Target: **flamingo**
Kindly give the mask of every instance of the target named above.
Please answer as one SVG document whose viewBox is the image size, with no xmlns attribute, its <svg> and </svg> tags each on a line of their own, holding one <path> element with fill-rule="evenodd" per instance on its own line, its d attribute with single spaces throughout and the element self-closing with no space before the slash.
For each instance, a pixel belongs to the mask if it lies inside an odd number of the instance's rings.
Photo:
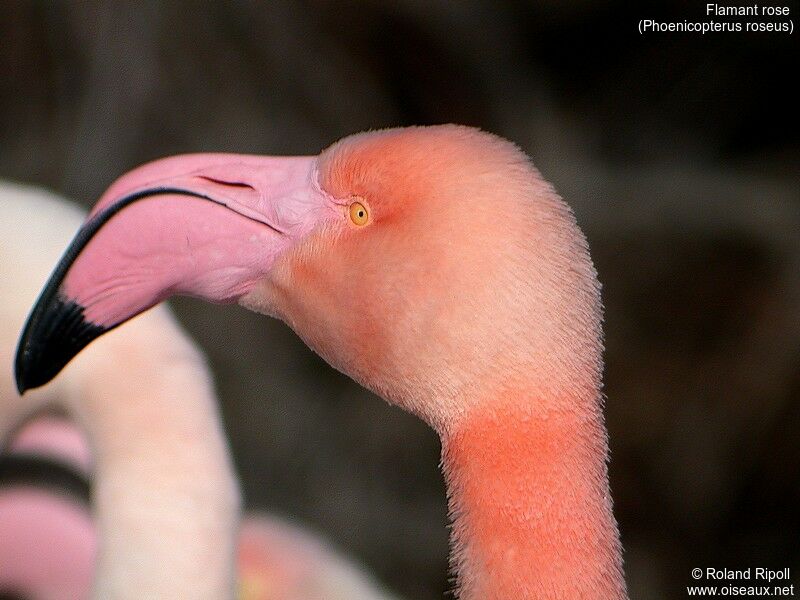
<svg viewBox="0 0 800 600">
<path fill-rule="evenodd" d="M 9 596 L 39 600 L 82 600 L 90 597 L 90 588 L 95 569 L 97 533 L 90 515 L 89 483 L 92 462 L 91 451 L 85 436 L 72 421 L 62 416 L 45 415 L 32 418 L 13 433 L 6 453 L 0 456 L 0 599 Z M 267 513 L 249 512 L 239 527 L 237 551 L 237 600 L 392 600 L 391 596 L 358 565 L 347 559 L 316 534 L 292 522 Z"/>
<path fill-rule="evenodd" d="M 90 484 L 96 467 L 87 432 L 66 415 L 51 411 L 29 415 L 44 405 L 72 407 L 78 402 L 77 391 L 92 383 L 112 394 L 150 376 L 146 360 L 139 371 L 121 370 L 113 374 L 114 383 L 102 388 L 100 377 L 108 376 L 108 369 L 95 370 L 87 363 L 74 386 L 76 396 L 59 396 L 72 390 L 58 384 L 43 398 L 30 396 L 20 399 L 9 376 L 10 370 L 0 371 L 0 415 L 15 422 L 1 421 L 0 428 L 11 431 L 0 459 L 0 599 L 10 594 L 38 600 L 80 600 L 88 598 L 96 570 L 98 534 L 90 512 Z M 389 600 L 392 596 L 359 565 L 348 559 L 313 532 L 272 514 L 249 512 L 238 526 L 236 552 L 236 596 L 238 600 Z M 16 284 L 3 289 L 0 306 L 9 326 L 0 328 L 0 350 L 10 356 L 24 317 L 25 306 L 34 296 L 21 298 L 37 280 L 46 278 L 45 266 L 58 256 L 50 250 L 65 242 L 83 218 L 79 210 L 62 198 L 31 187 L 0 183 L 0 221 L 7 227 L 0 262 L 9 277 L 16 276 Z M 110 361 L 128 362 L 151 350 L 143 346 L 110 345 L 106 352 L 126 351 L 105 358 Z M 127 501 L 128 490 L 119 490 L 116 504 L 102 507 L 113 521 L 126 515 L 117 509 Z M 142 437 L 172 436 L 170 427 L 151 427 L 137 432 Z M 140 515 L 138 526 L 158 528 L 165 521 L 158 511 L 148 524 L 148 514 Z M 202 382 L 210 377 L 200 359 L 183 368 L 195 369 L 194 377 Z M 180 331 L 172 342 L 175 352 L 183 352 L 182 345 L 194 343 Z M 206 544 L 225 546 L 226 538 L 198 540 Z M 220 450 L 218 437 L 212 436 L 208 453 Z M 211 410 L 218 404 L 215 398 L 198 406 Z M 227 510 L 218 515 L 222 524 L 231 520 Z M 32 249 L 28 237 L 36 237 L 41 244 Z M 237 523 L 224 535 L 236 538 Z M 184 548 L 174 549 L 178 560 L 183 560 Z M 78 414 L 94 410 L 94 406 L 83 406 Z M 163 401 L 172 401 L 169 387 Z M 115 560 L 122 562 L 132 559 L 123 555 Z M 90 423 L 103 416 L 90 415 Z M 141 479 L 129 482 L 133 486 L 142 483 Z M 153 419 L 162 418 L 154 411 Z"/>
<path fill-rule="evenodd" d="M 30 419 L 15 431 L 7 447 L 12 452 L 56 460 L 70 466 L 83 475 L 88 477 L 92 469 L 92 461 L 91 450 L 83 434 L 68 418 L 55 414 L 46 413 Z"/>
<path fill-rule="evenodd" d="M 6 446 L 13 431 L 32 415 L 49 405 L 63 407 L 87 435 L 93 458 L 93 519 L 101 535 L 97 555 L 98 566 L 92 586 L 95 599 L 190 598 L 217 600 L 235 595 L 236 529 L 240 518 L 238 485 L 220 422 L 216 400 L 202 355 L 179 327 L 167 309 L 160 307 L 89 349 L 53 385 L 19 397 L 9 369 L 0 369 L 0 446 Z M 12 363 L 14 344 L 39 286 L 84 217 L 83 212 L 59 197 L 28 186 L 0 183 L 0 364 Z M 28 531 L 30 541 L 35 543 L 37 529 Z M 69 439 L 60 440 L 62 453 Z"/>
<path fill-rule="evenodd" d="M 57 266 L 32 311 L 20 341 L 15 367 L 20 393 L 51 380 L 71 358 L 94 339 L 173 294 L 193 295 L 215 302 L 236 302 L 250 309 L 282 319 L 327 362 L 377 394 L 425 420 L 439 435 L 452 524 L 451 561 L 456 577 L 456 596 L 464 600 L 526 598 L 617 599 L 626 597 L 618 530 L 613 514 L 607 474 L 608 449 L 601 400 L 602 340 L 599 286 L 585 240 L 567 206 L 515 145 L 498 137 L 471 128 L 447 125 L 374 131 L 344 138 L 315 157 L 268 157 L 226 154 L 197 154 L 162 159 L 139 168 L 117 180 L 101 198 Z"/>
<path fill-rule="evenodd" d="M 321 538 L 317 533 L 287 519 L 268 513 L 254 511 L 247 514 L 243 520 L 239 536 L 238 554 L 239 600 L 400 600 L 366 572 L 365 568 L 344 556 L 327 541 Z"/>
<path fill-rule="evenodd" d="M 62 418 L 48 416 L 31 420 L 13 435 L 6 451 L 0 457 L 0 598 L 47 600 L 80 600 L 88 597 L 97 551 L 97 539 L 88 506 L 89 485 L 85 475 L 91 461 L 88 448 L 80 433 Z"/>
</svg>

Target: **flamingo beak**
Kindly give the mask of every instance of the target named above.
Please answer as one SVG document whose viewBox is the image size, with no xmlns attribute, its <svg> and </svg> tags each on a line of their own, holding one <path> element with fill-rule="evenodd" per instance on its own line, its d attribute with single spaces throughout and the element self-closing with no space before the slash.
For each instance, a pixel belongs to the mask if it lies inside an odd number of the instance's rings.
<svg viewBox="0 0 800 600">
<path fill-rule="evenodd" d="M 325 221 L 336 215 L 336 206 L 317 184 L 316 157 L 265 157 L 241 155 L 203 154 L 172 157 L 147 164 L 122 177 L 103 195 L 57 265 L 28 318 L 17 349 L 15 372 L 19 393 L 51 381 L 75 355 L 97 337 L 173 295 L 189 295 L 220 303 L 234 302 L 268 274 L 277 257 Z"/>
</svg>

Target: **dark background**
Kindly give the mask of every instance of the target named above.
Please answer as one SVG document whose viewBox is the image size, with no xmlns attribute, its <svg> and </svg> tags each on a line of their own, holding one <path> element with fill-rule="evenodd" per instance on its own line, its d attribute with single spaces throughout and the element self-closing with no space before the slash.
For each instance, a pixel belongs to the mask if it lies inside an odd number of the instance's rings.
<svg viewBox="0 0 800 600">
<path fill-rule="evenodd" d="M 632 598 L 680 598 L 693 567 L 791 567 L 795 586 L 800 585 L 800 151 L 798 144 L 798 34 L 637 34 L 639 18 L 704 20 L 705 2 L 662 2 L 646 7 L 623 2 L 331 1 L 298 2 L 3 2 L 0 6 L 0 176 L 47 186 L 89 205 L 120 173 L 158 156 L 193 151 L 229 151 L 272 154 L 313 154 L 347 133 L 392 125 L 462 122 L 496 132 L 517 142 L 572 205 L 589 238 L 604 288 L 607 346 L 607 416 L 612 448 L 611 476 Z M 312 525 L 410 599 L 440 599 L 448 587 L 446 509 L 436 435 L 415 419 L 375 398 L 316 358 L 284 325 L 244 311 L 182 300 L 174 302 L 181 319 L 211 357 L 228 430 L 249 505 L 287 514 Z"/>
</svg>

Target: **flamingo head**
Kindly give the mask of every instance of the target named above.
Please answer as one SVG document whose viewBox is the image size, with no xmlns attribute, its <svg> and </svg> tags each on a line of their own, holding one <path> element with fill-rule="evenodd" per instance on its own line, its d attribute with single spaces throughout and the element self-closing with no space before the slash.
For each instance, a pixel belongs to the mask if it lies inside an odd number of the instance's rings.
<svg viewBox="0 0 800 600">
<path fill-rule="evenodd" d="M 16 367 L 19 390 L 46 384 L 88 342 L 173 294 L 193 295 L 215 302 L 232 302 L 283 319 L 327 361 L 377 393 L 436 424 L 457 408 L 450 400 L 476 381 L 499 384 L 525 367 L 514 356 L 552 360 L 538 333 L 567 322 L 578 311 L 588 327 L 598 327 L 597 291 L 585 244 L 569 210 L 516 147 L 495 136 L 466 127 L 449 125 L 375 131 L 344 138 L 317 156 L 284 158 L 218 154 L 169 157 L 141 167 L 119 179 L 101 198 L 62 259 L 35 306 L 21 338 Z"/>
</svg>

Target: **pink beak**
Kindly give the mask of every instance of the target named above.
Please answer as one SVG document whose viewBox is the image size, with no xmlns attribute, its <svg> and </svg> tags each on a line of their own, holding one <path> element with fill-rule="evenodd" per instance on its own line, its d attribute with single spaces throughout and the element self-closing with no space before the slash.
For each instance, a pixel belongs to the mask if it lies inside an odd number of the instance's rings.
<svg viewBox="0 0 800 600">
<path fill-rule="evenodd" d="M 234 302 L 268 274 L 277 257 L 317 227 L 337 215 L 337 202 L 321 190 L 317 182 L 316 157 L 269 157 L 217 154 L 199 154 L 167 158 L 142 166 L 119 179 L 103 195 L 54 270 L 31 313 L 21 337 L 16 358 L 16 381 L 20 392 L 48 383 L 76 354 L 98 336 L 175 294 L 200 297 L 215 302 Z"/>
</svg>

